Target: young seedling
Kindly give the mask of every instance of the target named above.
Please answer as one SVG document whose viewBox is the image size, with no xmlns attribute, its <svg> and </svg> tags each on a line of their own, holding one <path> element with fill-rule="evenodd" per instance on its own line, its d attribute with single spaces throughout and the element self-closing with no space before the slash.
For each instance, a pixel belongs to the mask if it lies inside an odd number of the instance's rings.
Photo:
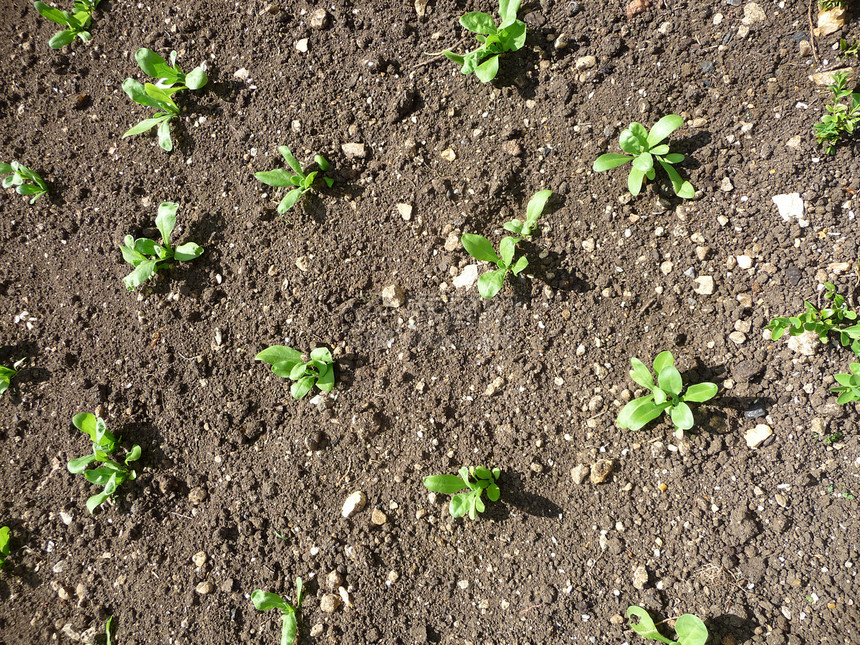
<svg viewBox="0 0 860 645">
<path fill-rule="evenodd" d="M 92 483 L 105 488 L 102 492 L 90 497 L 86 503 L 87 510 L 91 513 L 114 494 L 119 486 L 127 480 L 135 480 L 136 472 L 128 467 L 130 463 L 140 459 L 142 449 L 136 444 L 128 451 L 122 464 L 113 460 L 108 456 L 114 453 L 120 442 L 107 428 L 104 420 L 88 413 L 82 413 L 73 416 L 73 425 L 89 436 L 93 444 L 93 453 L 68 461 L 67 468 L 73 474 L 84 473 L 85 478 Z M 96 461 L 104 465 L 87 471 L 88 466 Z"/>
<path fill-rule="evenodd" d="M 836 292 L 836 288 L 833 283 L 825 282 L 824 299 L 832 301 L 832 306 L 819 309 L 807 301 L 804 304 L 806 311 L 798 316 L 792 317 L 776 317 L 764 328 L 772 331 L 772 340 L 779 340 L 786 332 L 791 336 L 796 336 L 808 331 L 816 333 L 822 343 L 826 343 L 831 332 L 837 332 L 842 346 L 850 346 L 856 355 L 860 355 L 860 324 L 844 327 L 840 326 L 850 321 L 856 321 L 859 315 L 849 308 L 844 297 Z"/>
<path fill-rule="evenodd" d="M 0 568 L 4 567 L 6 563 L 6 559 L 10 553 L 10 527 L 5 526 L 0 529 Z"/>
<path fill-rule="evenodd" d="M 11 383 L 11 379 L 19 372 L 18 368 L 26 361 L 26 357 L 15 362 L 12 368 L 8 368 L 0 365 L 0 396 L 7 390 Z"/>
<path fill-rule="evenodd" d="M 329 170 L 330 164 L 322 155 L 315 155 L 314 160 L 319 170 L 306 173 L 287 146 L 279 146 L 278 150 L 295 174 L 290 173 L 287 169 L 278 169 L 254 173 L 255 177 L 264 184 L 275 187 L 292 187 L 276 208 L 278 213 L 283 214 L 298 202 L 305 193 L 311 190 L 314 182 L 319 171 L 325 172 Z M 335 179 L 325 176 L 321 178 L 329 189 L 333 184 Z"/>
<path fill-rule="evenodd" d="M 305 362 L 301 353 L 289 347 L 277 345 L 263 350 L 255 356 L 255 360 L 259 360 L 271 365 L 272 372 L 282 378 L 288 378 L 294 382 L 289 389 L 294 399 L 301 399 L 316 385 L 322 392 L 330 392 L 334 386 L 334 372 L 333 361 L 330 351 L 324 347 L 318 347 L 310 352 L 310 361 Z"/>
<path fill-rule="evenodd" d="M 472 467 L 468 468 L 464 466 L 458 471 L 458 475 L 437 475 L 425 477 L 423 483 L 428 490 L 444 494 L 453 495 L 449 505 L 450 514 L 454 517 L 460 517 L 468 513 L 470 519 L 475 520 L 478 513 L 484 513 L 485 505 L 480 497 L 485 489 L 489 500 L 495 502 L 500 498 L 500 490 L 496 482 L 500 475 L 500 468 L 490 470 L 483 467 Z M 459 493 L 465 488 L 469 488 L 467 492 Z"/>
<path fill-rule="evenodd" d="M 839 48 L 839 53 L 840 57 L 850 57 L 860 58 L 860 43 L 856 42 L 851 46 L 846 39 L 840 39 Z"/>
<path fill-rule="evenodd" d="M 850 137 L 854 132 L 855 127 L 860 123 L 860 93 L 853 93 L 847 86 L 848 72 L 835 72 L 833 76 L 833 82 L 828 88 L 832 94 L 832 103 L 826 106 L 827 114 L 821 118 L 821 122 L 814 125 L 814 132 L 818 143 L 825 146 L 825 153 L 834 155 L 836 146 L 840 139 Z M 847 99 L 847 103 L 842 101 Z"/>
<path fill-rule="evenodd" d="M 846 404 L 853 401 L 860 401 L 860 363 L 851 363 L 849 367 L 850 374 L 835 374 L 834 379 L 841 385 L 831 388 L 831 392 L 839 393 L 838 404 Z"/>
<path fill-rule="evenodd" d="M 675 623 L 676 640 L 671 640 L 663 636 L 657 629 L 655 624 L 646 610 L 637 606 L 630 606 L 627 611 L 628 617 L 634 617 L 638 618 L 638 623 L 631 623 L 631 627 L 642 637 L 671 645 L 705 645 L 709 635 L 705 624 L 697 616 L 690 614 L 685 614 L 679 617 Z"/>
<path fill-rule="evenodd" d="M 105 626 L 106 645 L 112 645 L 111 636 L 111 627 L 113 616 L 112 616 L 107 619 Z"/>
<path fill-rule="evenodd" d="M 552 194 L 551 190 L 544 190 L 536 193 L 528 203 L 525 221 L 514 219 L 504 224 L 503 228 L 519 236 L 528 237 L 532 236 L 537 226 L 537 220 L 542 214 L 546 203 Z"/>
<path fill-rule="evenodd" d="M 259 611 L 266 611 L 277 607 L 281 612 L 282 628 L 280 645 L 293 645 L 297 640 L 298 622 L 301 616 L 301 609 L 303 597 L 303 585 L 301 577 L 296 577 L 296 586 L 295 606 L 291 605 L 278 595 L 258 589 L 252 593 L 251 598 L 255 608 Z"/>
<path fill-rule="evenodd" d="M 31 196 L 30 202 L 31 206 L 40 196 L 47 194 L 48 190 L 47 185 L 41 177 L 35 172 L 15 161 L 9 163 L 4 163 L 0 162 L 0 176 L 3 176 L 2 187 L 7 188 L 15 186 L 18 194 Z"/>
<path fill-rule="evenodd" d="M 156 80 L 155 84 L 148 83 L 142 84 L 133 78 L 127 78 L 122 85 L 123 90 L 135 103 L 157 109 L 153 117 L 142 121 L 124 133 L 122 138 L 143 133 L 157 126 L 157 137 L 159 146 L 169 153 L 173 147 L 170 131 L 170 121 L 179 114 L 179 108 L 172 97 L 176 92 L 187 89 L 196 90 L 206 85 L 208 78 L 202 65 L 185 75 L 176 63 L 176 51 L 171 51 L 169 64 L 158 54 L 146 48 L 141 48 L 135 53 L 135 58 L 142 70 Z"/>
<path fill-rule="evenodd" d="M 92 14 L 101 0 L 75 0 L 72 13 L 53 8 L 42 2 L 38 1 L 34 3 L 35 9 L 44 17 L 67 29 L 56 33 L 49 41 L 49 47 L 53 49 L 59 49 L 73 41 L 76 36 L 86 43 L 92 38 L 89 30 Z"/>
<path fill-rule="evenodd" d="M 513 260 L 516 246 L 523 238 L 516 236 L 509 236 L 503 237 L 500 243 L 500 254 L 496 254 L 495 250 L 487 238 L 474 234 L 462 234 L 461 241 L 463 246 L 470 255 L 478 260 L 495 263 L 499 268 L 483 274 L 478 278 L 478 289 L 481 296 L 486 299 L 494 297 L 502 288 L 506 275 L 510 272 L 516 276 L 528 266 L 528 259 L 522 255 L 515 263 Z"/>
<path fill-rule="evenodd" d="M 657 355 L 653 363 L 654 373 L 658 376 L 656 385 L 651 372 L 638 358 L 631 358 L 632 368 L 629 375 L 639 385 L 650 390 L 650 394 L 632 400 L 623 407 L 617 418 L 617 425 L 622 429 L 638 430 L 668 410 L 671 419 L 676 429 L 674 434 L 681 439 L 683 431 L 691 429 L 694 424 L 694 418 L 688 402 L 704 402 L 714 397 L 719 389 L 715 384 L 708 382 L 691 385 L 682 396 L 683 385 L 680 373 L 674 366 L 674 357 L 668 350 Z"/>
<path fill-rule="evenodd" d="M 660 143 L 684 123 L 680 116 L 670 114 L 661 118 L 648 132 L 642 124 L 634 122 L 622 132 L 619 139 L 620 148 L 627 154 L 606 154 L 599 156 L 593 165 L 594 172 L 602 172 L 625 164 L 632 161 L 632 166 L 628 178 L 628 191 L 635 196 L 640 192 L 644 179 L 654 180 L 656 175 L 654 161 L 660 164 L 671 180 L 675 194 L 684 199 L 693 199 L 696 191 L 688 181 L 683 181 L 673 165 L 683 161 L 684 155 L 676 153 L 669 153 L 669 145 Z"/>
<path fill-rule="evenodd" d="M 459 55 L 449 51 L 442 52 L 448 59 L 462 66 L 461 72 L 467 75 L 474 72 L 481 82 L 488 83 L 497 75 L 499 68 L 499 55 L 509 51 L 516 51 L 524 46 L 526 38 L 526 24 L 516 18 L 522 0 L 499 0 L 499 14 L 502 20 L 501 24 L 497 27 L 492 17 L 484 12 L 469 12 L 460 18 L 461 25 L 476 34 L 476 40 L 481 43 L 480 47 L 464 55 Z"/>
<path fill-rule="evenodd" d="M 130 235 L 126 236 L 121 250 L 124 260 L 133 266 L 134 270 L 122 280 L 129 291 L 146 282 L 165 263 L 175 260 L 184 262 L 194 260 L 203 253 L 203 248 L 192 242 L 184 244 L 173 249 L 170 245 L 170 238 L 176 224 L 176 215 L 178 204 L 170 202 L 162 202 L 159 207 L 155 223 L 162 236 L 161 244 L 146 238 L 135 239 Z"/>
</svg>

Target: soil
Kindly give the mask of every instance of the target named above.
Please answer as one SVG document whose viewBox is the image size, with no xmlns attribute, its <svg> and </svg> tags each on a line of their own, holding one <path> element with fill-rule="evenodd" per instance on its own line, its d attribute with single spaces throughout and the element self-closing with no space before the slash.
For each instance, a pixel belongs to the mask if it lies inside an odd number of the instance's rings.
<svg viewBox="0 0 860 645">
<path fill-rule="evenodd" d="M 0 578 L 0 643 L 104 642 L 104 621 L 113 615 L 116 644 L 278 643 L 278 612 L 257 613 L 249 597 L 257 587 L 292 597 L 296 575 L 307 584 L 300 631 L 301 643 L 641 643 L 624 616 L 629 605 L 642 605 L 659 621 L 694 612 L 707 623 L 712 643 L 860 644 L 857 405 L 838 406 L 828 389 L 853 356 L 834 341 L 803 356 L 762 329 L 773 316 L 800 314 L 804 300 L 821 303 L 821 282 L 832 280 L 854 305 L 857 293 L 857 142 L 846 141 L 827 157 L 811 135 L 828 99 L 807 75 L 845 64 L 832 49 L 841 37 L 860 41 L 856 9 L 841 32 L 815 40 L 815 57 L 800 50 L 810 34 L 807 3 L 761 1 L 763 20 L 744 25 L 745 3 L 665 1 L 628 20 L 623 1 L 544 2 L 520 10 L 529 30 L 525 48 L 504 56 L 497 81 L 484 85 L 432 51 L 472 46 L 456 19 L 466 10 L 496 11 L 489 0 L 431 0 L 421 17 L 411 2 L 210 1 L 126 3 L 104 0 L 92 23 L 93 41 L 51 52 L 46 43 L 57 29 L 24 0 L 11 0 L 0 29 L 0 159 L 21 161 L 47 179 L 52 193 L 32 206 L 8 189 L 0 197 L 0 365 L 29 358 L 0 403 L 0 524 L 12 527 L 12 552 Z M 721 393 L 695 409 L 696 431 L 676 440 L 666 420 L 632 433 L 615 426 L 617 411 L 636 389 L 628 374 L 631 356 L 646 360 L 671 349 L 687 383 L 714 381 Z M 125 77 L 143 78 L 132 54 L 144 45 L 165 55 L 175 48 L 185 70 L 206 61 L 210 82 L 203 91 L 181 93 L 172 154 L 163 153 L 152 136 L 119 137 L 148 113 L 120 90 Z M 671 137 L 672 150 L 688 155 L 679 168 L 701 195 L 686 203 L 660 178 L 631 199 L 624 167 L 596 175 L 590 165 L 601 152 L 617 152 L 618 133 L 634 119 L 649 125 L 670 112 L 691 121 Z M 456 238 L 471 231 L 499 242 L 502 222 L 524 214 L 529 197 L 542 188 L 554 191 L 537 239 L 523 245 L 530 267 L 489 302 L 451 280 L 472 262 Z M 137 478 L 92 516 L 84 503 L 97 489 L 65 468 L 68 460 L 88 453 L 91 442 L 70 424 L 73 414 L 98 410 L 126 447 L 142 446 Z M 134 292 L 124 290 L 123 236 L 148 234 L 161 201 L 179 202 L 177 242 L 197 241 L 206 251 Z M 253 356 L 271 344 L 332 349 L 338 382 L 331 396 L 293 401 L 284 382 Z M 450 518 L 446 495 L 428 495 L 420 480 L 465 464 L 500 467 L 502 498 L 475 521 Z M 321 152 L 332 161 L 336 186 L 311 194 L 282 218 L 274 210 L 283 193 L 257 183 L 252 173 L 284 166 L 276 147 L 287 144 L 304 164 Z M 771 197 L 796 191 L 804 199 L 807 225 L 782 220 Z M 352 605 L 321 611 L 331 571 L 339 572 Z M 611 459 L 613 470 L 603 483 L 574 483 L 571 470 Z M 366 494 L 367 506 L 347 520 L 340 507 L 358 489 Z M 751 449 L 743 435 L 760 423 L 774 430 L 767 442 Z M 394 284 L 406 293 L 400 308 L 383 306 L 381 291 Z M 347 157 L 345 143 L 364 143 L 365 157 Z M 310 15 L 323 7 L 327 24 L 312 28 Z M 699 294 L 702 276 L 713 277 L 713 294 Z M 414 207 L 408 221 L 395 205 Z"/>
</svg>

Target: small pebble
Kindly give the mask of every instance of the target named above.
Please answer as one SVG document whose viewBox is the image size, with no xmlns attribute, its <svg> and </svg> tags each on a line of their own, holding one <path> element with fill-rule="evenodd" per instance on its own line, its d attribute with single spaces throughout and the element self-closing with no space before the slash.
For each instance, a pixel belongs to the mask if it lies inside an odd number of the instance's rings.
<svg viewBox="0 0 860 645">
<path fill-rule="evenodd" d="M 325 594 L 320 602 L 320 610 L 326 613 L 333 613 L 337 610 L 341 603 L 341 598 L 335 594 Z"/>
<path fill-rule="evenodd" d="M 200 567 L 204 566 L 208 559 L 207 553 L 201 551 L 192 556 L 192 560 L 196 567 Z"/>
<path fill-rule="evenodd" d="M 195 588 L 196 593 L 203 595 L 210 594 L 214 592 L 216 588 L 214 584 L 208 580 L 199 583 Z"/>
<path fill-rule="evenodd" d="M 366 504 L 366 495 L 361 491 L 356 491 L 349 495 L 343 504 L 342 515 L 345 518 L 349 518 L 364 508 Z"/>
</svg>

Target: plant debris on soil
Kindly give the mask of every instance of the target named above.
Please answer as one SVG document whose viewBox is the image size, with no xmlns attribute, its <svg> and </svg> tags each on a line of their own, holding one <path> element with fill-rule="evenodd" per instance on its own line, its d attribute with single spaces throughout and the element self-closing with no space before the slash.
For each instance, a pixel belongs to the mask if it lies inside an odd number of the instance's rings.
<svg viewBox="0 0 860 645">
<path fill-rule="evenodd" d="M 437 53 L 472 43 L 457 20 L 466 11 L 499 12 L 493 0 L 334 0 L 324 5 L 285 0 L 100 3 L 91 20 L 92 40 L 49 49 L 56 26 L 25 0 L 10 0 L 0 30 L 0 162 L 18 161 L 44 177 L 50 192 L 34 204 L 7 188 L 0 197 L 0 366 L 28 359 L 0 399 L 0 526 L 10 526 L 10 553 L 0 576 L 0 644 L 104 642 L 104 621 L 113 615 L 112 640 L 123 645 L 276 643 L 281 629 L 277 612 L 256 612 L 249 596 L 256 588 L 290 598 L 297 576 L 306 582 L 298 634 L 301 643 L 645 643 L 628 625 L 627 606 L 643 606 L 659 624 L 690 612 L 705 621 L 713 644 L 843 644 L 860 642 L 857 403 L 839 405 L 830 388 L 856 357 L 836 342 L 771 341 L 768 321 L 822 305 L 823 282 L 832 282 L 858 308 L 858 145 L 847 137 L 827 156 L 812 135 L 829 97 L 809 76 L 858 64 L 839 55 L 839 40 L 860 41 L 856 2 L 835 33 L 815 38 L 809 3 L 733 0 L 641 2 L 544 0 L 521 7 L 527 45 L 502 57 L 496 80 L 486 85 Z M 623 404 L 641 393 L 628 375 L 631 359 L 671 350 L 686 385 L 710 381 L 720 386 L 716 398 L 694 406 L 695 428 L 677 440 L 665 416 L 634 433 L 614 423 Z M 161 150 L 153 133 L 121 140 L 122 133 L 150 114 L 122 93 L 122 81 L 140 74 L 133 54 L 144 46 L 166 57 L 174 49 L 184 70 L 206 63 L 209 84 L 182 95 L 170 154 Z M 698 190 L 694 200 L 679 200 L 661 172 L 632 198 L 624 168 L 594 174 L 593 160 L 618 148 L 618 134 L 634 120 L 648 127 L 669 113 L 685 119 L 667 143 L 685 158 L 677 171 Z M 82 410 L 97 411 L 127 450 L 140 444 L 137 476 L 90 516 L 84 503 L 99 489 L 65 467 L 91 445 L 71 421 Z M 534 239 L 519 243 L 529 266 L 490 301 L 477 294 L 478 267 L 459 242 L 463 233 L 486 235 L 495 246 L 538 190 L 553 191 Z M 180 204 L 176 240 L 198 242 L 207 252 L 159 274 L 132 293 L 124 288 L 123 236 L 157 238 L 152 215 L 162 201 Z M 284 380 L 253 357 L 272 345 L 332 350 L 335 389 L 294 401 Z M 449 496 L 427 492 L 422 478 L 480 464 L 500 468 L 501 497 L 474 521 L 449 515 Z M 287 144 L 304 168 L 319 153 L 331 162 L 332 188 L 320 184 L 283 217 L 274 211 L 285 190 L 258 183 L 253 173 L 285 167 L 276 149 Z"/>
</svg>

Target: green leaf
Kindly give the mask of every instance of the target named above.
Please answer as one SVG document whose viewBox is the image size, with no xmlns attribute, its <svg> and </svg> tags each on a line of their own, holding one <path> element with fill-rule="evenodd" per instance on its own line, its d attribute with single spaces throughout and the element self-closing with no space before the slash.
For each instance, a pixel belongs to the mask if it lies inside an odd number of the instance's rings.
<svg viewBox="0 0 860 645">
<path fill-rule="evenodd" d="M 647 144 L 649 148 L 654 146 L 662 141 L 677 129 L 683 125 L 683 120 L 679 115 L 670 114 L 662 118 L 656 123 L 652 127 L 647 136 Z"/>
<path fill-rule="evenodd" d="M 326 364 L 331 364 L 333 360 L 331 353 L 329 349 L 325 347 L 318 347 L 311 351 L 310 356 L 312 360 L 320 361 Z"/>
<path fill-rule="evenodd" d="M 658 159 L 661 166 L 666 172 L 672 183 L 674 192 L 680 197 L 687 199 L 692 199 L 695 195 L 695 190 L 689 182 L 683 181 L 678 172 L 670 165 L 662 160 Z"/>
<path fill-rule="evenodd" d="M 628 178 L 628 191 L 634 196 L 638 195 L 641 189 L 645 173 L 634 167 L 630 171 Z"/>
<path fill-rule="evenodd" d="M 151 129 L 162 122 L 163 118 L 149 118 L 151 119 L 146 119 L 140 122 L 131 128 L 122 135 L 123 138 L 143 133 Z"/>
<path fill-rule="evenodd" d="M 508 26 L 504 26 L 500 28 L 499 35 L 502 42 L 502 47 L 503 51 L 516 51 L 520 49 L 524 46 L 526 38 L 526 24 L 522 21 L 517 20 Z"/>
<path fill-rule="evenodd" d="M 124 461 L 126 465 L 127 464 L 139 460 L 141 456 L 141 449 L 139 445 L 135 444 L 126 456 Z"/>
<path fill-rule="evenodd" d="M 330 177 L 323 177 L 323 180 L 327 187 L 330 188 L 332 187 L 334 183 L 334 179 Z"/>
<path fill-rule="evenodd" d="M 669 403 L 655 404 L 653 400 L 653 395 L 648 395 L 630 402 L 625 408 L 635 402 L 645 400 L 646 402 L 634 406 L 632 410 L 628 411 L 624 419 L 620 413 L 618 418 L 625 422 L 625 426 L 618 422 L 619 427 L 626 427 L 633 431 L 637 431 L 661 415 L 669 405 Z M 622 409 L 621 413 L 625 413 L 625 409 Z"/>
<path fill-rule="evenodd" d="M 675 427 L 681 430 L 687 430 L 693 427 L 694 423 L 694 418 L 691 410 L 687 404 L 682 401 L 670 409 L 670 416 Z"/>
<path fill-rule="evenodd" d="M 38 1 L 34 3 L 34 8 L 44 17 L 60 25 L 69 26 L 68 13 L 56 9 L 49 6 L 43 2 Z"/>
<path fill-rule="evenodd" d="M 301 379 L 292 385 L 290 389 L 292 397 L 295 399 L 301 399 L 310 391 L 314 383 L 315 377 L 311 376 L 308 376 Z"/>
<path fill-rule="evenodd" d="M 22 195 L 29 195 L 40 194 L 45 191 L 40 186 L 29 184 L 24 184 L 17 187 L 16 192 Z"/>
<path fill-rule="evenodd" d="M 301 361 L 297 362 L 299 363 L 294 364 L 289 376 L 290 379 L 296 381 L 303 378 L 308 372 L 308 365 Z M 312 374 L 310 377 L 313 378 Z"/>
<path fill-rule="evenodd" d="M 649 151 L 653 156 L 661 156 L 666 155 L 669 151 L 669 147 L 667 144 L 663 144 L 651 148 Z"/>
<path fill-rule="evenodd" d="M 145 86 L 136 80 L 128 77 L 122 84 L 123 91 L 136 103 L 155 108 L 162 108 L 161 104 L 146 93 Z"/>
<path fill-rule="evenodd" d="M 172 84 L 176 82 L 178 78 L 177 71 L 167 64 L 167 63 L 158 53 L 146 48 L 139 48 L 135 54 L 135 59 L 140 67 L 146 74 L 155 79 L 164 79 L 167 83 Z"/>
<path fill-rule="evenodd" d="M 459 476 L 451 475 L 435 475 L 423 478 L 423 484 L 428 490 L 445 494 L 452 495 L 466 488 L 466 484 Z"/>
<path fill-rule="evenodd" d="M 14 171 L 10 163 L 0 162 L 0 175 L 3 175 L 11 173 Z"/>
<path fill-rule="evenodd" d="M 487 490 L 487 495 L 489 500 L 494 502 L 498 501 L 500 495 L 500 491 L 499 486 L 493 483 L 488 486 L 486 490 Z"/>
<path fill-rule="evenodd" d="M 495 55 L 485 61 L 476 67 L 475 73 L 481 82 L 487 83 L 493 80 L 497 75 L 499 68 L 499 59 L 498 55 Z"/>
<path fill-rule="evenodd" d="M 291 360 L 274 363 L 271 367 L 273 373 L 282 378 L 289 379 L 292 372 L 296 365 L 304 365 L 304 362 L 300 359 L 295 360 Z"/>
<path fill-rule="evenodd" d="M 176 215 L 179 205 L 173 202 L 162 202 L 159 206 L 155 223 L 162 236 L 162 241 L 164 245 L 169 246 L 171 236 L 176 224 Z"/>
<path fill-rule="evenodd" d="M 302 606 L 303 598 L 304 594 L 303 589 L 303 582 L 301 577 L 297 577 L 296 580 L 295 610 L 300 610 Z"/>
<path fill-rule="evenodd" d="M 280 153 L 285 159 L 294 172 L 303 177 L 304 175 L 300 164 L 292 154 L 290 150 L 287 146 L 279 146 L 278 149 Z"/>
<path fill-rule="evenodd" d="M 262 361 L 274 365 L 275 363 L 286 362 L 301 361 L 301 352 L 289 347 L 277 345 L 266 348 L 255 356 L 255 360 Z"/>
<path fill-rule="evenodd" d="M 88 499 L 86 503 L 86 507 L 90 514 L 93 514 L 96 509 L 110 497 L 111 493 L 103 492 L 92 496 Z"/>
<path fill-rule="evenodd" d="M 683 154 L 675 153 L 672 153 L 663 155 L 663 160 L 670 164 L 675 164 L 679 163 L 683 161 L 685 157 Z"/>
<path fill-rule="evenodd" d="M 89 482 L 99 486 L 106 486 L 108 482 L 112 477 L 116 477 L 118 472 L 116 468 L 106 465 L 105 466 L 98 468 L 85 471 L 84 476 Z"/>
<path fill-rule="evenodd" d="M 521 238 L 508 236 L 501 239 L 499 248 L 502 265 L 509 268 L 512 263 L 515 250 L 517 244 Z"/>
<path fill-rule="evenodd" d="M 308 174 L 302 182 L 302 185 L 306 191 L 311 188 L 318 173 L 318 171 L 313 171 Z"/>
<path fill-rule="evenodd" d="M 69 472 L 73 474 L 79 474 L 86 470 L 87 466 L 95 461 L 95 454 L 90 454 L 70 460 L 67 465 Z"/>
<path fill-rule="evenodd" d="M 158 102 L 160 107 L 169 106 L 176 108 L 176 106 L 168 90 L 157 86 L 151 83 L 144 83 L 144 90 L 149 97 Z"/>
<path fill-rule="evenodd" d="M 492 480 L 492 475 L 490 471 L 486 468 L 481 466 L 475 466 L 474 469 L 474 476 L 478 478 L 488 480 Z"/>
<path fill-rule="evenodd" d="M 528 261 L 525 256 L 521 256 L 517 261 L 511 268 L 511 271 L 514 275 L 518 275 L 522 271 L 528 266 Z"/>
<path fill-rule="evenodd" d="M 204 249 L 195 243 L 190 242 L 177 247 L 174 251 L 174 258 L 179 261 L 189 261 L 197 258 L 203 253 Z"/>
<path fill-rule="evenodd" d="M 703 383 L 695 384 L 689 387 L 682 398 L 683 401 L 698 402 L 702 402 L 707 401 L 714 397 L 718 391 L 718 387 L 712 383 L 707 382 Z"/>
<path fill-rule="evenodd" d="M 186 75 L 185 84 L 190 90 L 197 90 L 205 86 L 208 82 L 208 78 L 205 70 L 201 67 L 196 67 Z"/>
<path fill-rule="evenodd" d="M 478 287 L 479 293 L 483 298 L 488 299 L 492 298 L 501 290 L 507 270 L 505 269 L 499 269 L 482 274 L 478 279 Z"/>
<path fill-rule="evenodd" d="M 314 162 L 316 163 L 320 170 L 324 172 L 329 170 L 330 164 L 327 159 L 320 155 L 316 155 L 314 158 Z"/>
<path fill-rule="evenodd" d="M 328 369 L 321 373 L 320 377 L 317 380 L 316 385 L 322 392 L 331 392 L 334 386 L 334 370 L 333 366 L 328 366 Z"/>
<path fill-rule="evenodd" d="M 463 234 L 461 237 L 461 242 L 466 251 L 473 257 L 479 260 L 491 262 L 498 264 L 500 259 L 489 240 L 483 236 L 472 234 Z"/>
<path fill-rule="evenodd" d="M 523 228 L 523 222 L 517 219 L 514 219 L 504 224 L 503 227 L 504 229 L 517 235 L 521 235 Z"/>
<path fill-rule="evenodd" d="M 275 169 L 277 170 L 259 172 L 255 173 L 255 178 L 265 184 L 276 187 L 288 187 L 293 185 L 291 179 L 295 176 L 283 169 Z"/>
<path fill-rule="evenodd" d="M 653 368 L 655 373 L 659 374 L 665 367 L 674 365 L 674 358 L 670 351 L 666 350 L 658 354 L 653 361 Z"/>
<path fill-rule="evenodd" d="M 263 590 L 257 589 L 251 595 L 251 600 L 255 608 L 259 611 L 265 611 L 274 608 L 278 608 L 283 610 L 287 610 L 288 606 L 284 600 L 278 595 L 273 593 L 265 592 Z"/>
<path fill-rule="evenodd" d="M 504 28 L 514 23 L 517 19 L 517 14 L 522 0 L 499 0 L 499 14 L 501 18 L 501 23 L 500 28 Z"/>
<path fill-rule="evenodd" d="M 95 415 L 88 413 L 79 413 L 74 416 L 72 421 L 74 426 L 86 434 L 94 443 L 96 440 L 96 433 L 97 421 Z"/>
<path fill-rule="evenodd" d="M 537 192 L 531 199 L 527 205 L 526 218 L 524 232 L 525 235 L 530 235 L 535 226 L 538 219 L 541 215 L 546 204 L 552 193 L 550 190 L 543 190 Z"/>
<path fill-rule="evenodd" d="M 675 631 L 678 638 L 679 645 L 705 645 L 709 635 L 705 624 L 697 616 L 690 614 L 684 614 L 678 618 L 675 624 Z"/>
<path fill-rule="evenodd" d="M 473 495 L 472 502 L 472 508 L 470 512 L 470 517 L 473 521 L 476 517 L 476 513 L 483 513 L 485 510 L 485 505 L 479 494 L 475 494 L 477 495 Z"/>
<path fill-rule="evenodd" d="M 638 618 L 638 623 L 631 623 L 632 629 L 641 636 L 648 639 L 655 640 L 672 645 L 677 645 L 672 641 L 665 637 L 657 631 L 656 626 L 647 611 L 640 607 L 632 606 L 627 609 L 628 618 L 634 616 Z"/>
<path fill-rule="evenodd" d="M 471 495 L 470 491 L 465 493 L 461 493 L 453 496 L 449 504 L 449 511 L 452 517 L 463 517 L 469 509 L 471 499 Z"/>
<path fill-rule="evenodd" d="M 658 375 L 658 386 L 667 393 L 677 396 L 681 391 L 683 387 L 681 375 L 675 367 L 670 365 L 663 368 Z"/>
<path fill-rule="evenodd" d="M 304 191 L 297 188 L 288 192 L 279 205 L 277 209 L 278 213 L 282 214 L 292 208 L 302 195 Z"/>
<path fill-rule="evenodd" d="M 650 171 L 653 167 L 653 158 L 651 154 L 647 152 L 641 152 L 633 161 L 633 167 L 641 172 L 646 173 Z"/>
<path fill-rule="evenodd" d="M 296 616 L 294 610 L 288 610 L 283 613 L 281 617 L 282 623 L 281 645 L 293 645 L 296 641 L 297 632 L 298 628 Z"/>
<path fill-rule="evenodd" d="M 638 358 L 631 358 L 632 369 L 630 372 L 630 376 L 633 381 L 645 388 L 652 389 L 654 385 L 653 381 L 653 377 L 650 371 L 645 364 L 641 362 Z"/>
<path fill-rule="evenodd" d="M 156 268 L 157 260 L 147 260 L 142 262 L 129 274 L 123 279 L 123 281 L 128 290 L 132 290 L 141 285 L 152 276 Z"/>
<path fill-rule="evenodd" d="M 634 122 L 626 129 L 622 131 L 619 137 L 619 145 L 623 151 L 631 154 L 636 155 L 646 149 L 647 134 L 641 124 Z"/>
<path fill-rule="evenodd" d="M 493 18 L 485 13 L 476 11 L 467 13 L 460 18 L 461 25 L 470 31 L 480 34 L 495 34 L 497 30 Z"/>
<path fill-rule="evenodd" d="M 443 54 L 450 60 L 462 66 L 465 60 L 464 56 L 454 53 L 450 51 L 444 51 Z"/>
<path fill-rule="evenodd" d="M 159 125 L 157 131 L 157 137 L 159 145 L 162 149 L 168 152 L 172 151 L 173 146 L 171 136 L 170 134 L 169 119 L 165 119 Z"/>
<path fill-rule="evenodd" d="M 597 158 L 594 163 L 592 169 L 596 172 L 602 172 L 625 164 L 633 160 L 635 157 L 621 154 L 604 154 Z"/>
<path fill-rule="evenodd" d="M 71 43 L 74 39 L 76 35 L 76 31 L 71 29 L 58 32 L 49 40 L 49 47 L 53 49 L 59 49 Z"/>
<path fill-rule="evenodd" d="M 111 627 L 113 616 L 112 616 L 107 619 L 105 626 L 106 645 L 112 645 L 111 638 Z"/>
</svg>

